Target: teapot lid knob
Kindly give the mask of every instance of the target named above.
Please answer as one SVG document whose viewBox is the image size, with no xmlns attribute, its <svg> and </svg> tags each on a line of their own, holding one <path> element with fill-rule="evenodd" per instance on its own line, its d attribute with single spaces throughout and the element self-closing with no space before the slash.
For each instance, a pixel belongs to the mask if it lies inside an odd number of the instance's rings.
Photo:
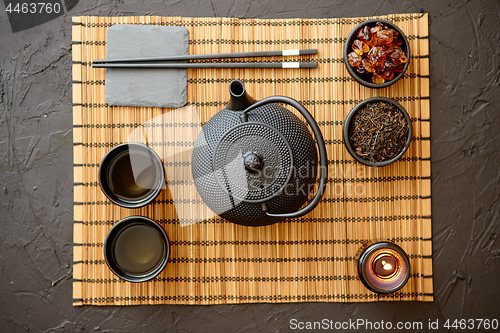
<svg viewBox="0 0 500 333">
<path fill-rule="evenodd" d="M 243 161 L 246 169 L 250 171 L 258 171 L 262 169 L 263 165 L 263 158 L 259 153 L 255 152 L 247 152 L 243 157 Z"/>
</svg>

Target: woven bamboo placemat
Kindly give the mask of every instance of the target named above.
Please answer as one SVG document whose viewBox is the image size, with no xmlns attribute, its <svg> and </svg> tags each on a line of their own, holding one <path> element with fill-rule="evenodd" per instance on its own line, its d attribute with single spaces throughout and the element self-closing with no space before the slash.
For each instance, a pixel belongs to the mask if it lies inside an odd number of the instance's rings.
<svg viewBox="0 0 500 333">
<path fill-rule="evenodd" d="M 268 20 L 219 18 L 143 17 L 73 17 L 73 24 L 74 226 L 74 305 L 201 304 L 276 302 L 361 302 L 383 300 L 433 301 L 432 278 L 430 128 L 428 14 L 402 14 L 379 17 L 396 23 L 408 36 L 412 53 L 409 69 L 402 80 L 388 88 L 376 90 L 363 87 L 350 78 L 342 59 L 343 43 L 349 32 L 359 23 L 368 18 L 295 19 Z M 329 184 L 323 200 L 313 212 L 302 218 L 258 228 L 235 225 L 216 217 L 184 227 L 180 226 L 171 190 L 165 189 L 153 204 L 141 209 L 123 209 L 111 204 L 102 193 L 97 182 L 97 172 L 101 159 L 110 148 L 131 138 L 139 127 L 153 132 L 161 139 L 147 142 L 158 153 L 169 146 L 168 136 L 174 126 L 189 126 L 184 119 L 177 119 L 178 125 L 151 121 L 174 110 L 157 108 L 109 107 L 104 100 L 105 69 L 92 69 L 90 61 L 106 57 L 106 30 L 113 24 L 179 25 L 188 27 L 190 35 L 190 54 L 305 48 L 318 48 L 318 54 L 313 56 L 295 56 L 296 61 L 318 61 L 318 69 L 257 70 L 253 69 L 192 69 L 188 70 L 188 105 L 196 110 L 202 123 L 224 107 L 228 99 L 228 83 L 235 78 L 242 79 L 249 93 L 258 100 L 273 95 L 291 96 L 305 105 L 320 125 L 326 142 L 329 161 Z M 387 96 L 400 102 L 411 116 L 414 135 L 410 148 L 400 161 L 383 168 L 369 168 L 354 162 L 342 143 L 342 127 L 345 116 L 358 102 L 373 96 Z M 115 222 L 130 215 L 145 215 L 157 221 L 166 229 L 172 243 L 172 254 L 165 270 L 151 282 L 135 284 L 116 279 L 104 262 L 103 243 L 107 232 Z M 369 292 L 357 278 L 356 255 L 363 244 L 375 240 L 390 240 L 401 246 L 410 256 L 411 276 L 405 287 L 395 294 L 382 296 Z M 191 186 L 180 181 L 171 186 Z M 268 58 L 256 61 L 280 60 Z M 188 206 L 200 203 L 184 202 Z"/>
</svg>

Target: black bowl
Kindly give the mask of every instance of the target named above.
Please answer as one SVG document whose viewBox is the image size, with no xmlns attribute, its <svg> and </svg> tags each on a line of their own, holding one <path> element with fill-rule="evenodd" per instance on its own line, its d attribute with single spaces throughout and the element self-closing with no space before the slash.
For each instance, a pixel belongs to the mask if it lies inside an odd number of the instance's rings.
<svg viewBox="0 0 500 333">
<path fill-rule="evenodd" d="M 373 97 L 365 100 L 361 102 L 352 109 L 344 121 L 343 134 L 344 143 L 347 149 L 351 156 L 359 162 L 366 165 L 374 167 L 380 167 L 388 165 L 397 161 L 404 155 L 408 148 L 410 144 L 412 136 L 412 132 L 411 119 L 408 114 L 406 110 L 397 102 L 391 99 L 384 97 Z M 408 136 L 403 149 L 398 155 L 391 159 L 379 162 L 374 162 L 366 160 L 359 156 L 355 151 L 351 145 L 349 138 L 349 128 L 351 120 L 357 111 L 367 104 L 375 102 L 383 102 L 391 104 L 397 107 L 403 114 L 408 123 Z"/>
<path fill-rule="evenodd" d="M 101 189 L 108 199 L 115 204 L 127 208 L 140 208 L 152 202 L 159 194 L 165 185 L 165 173 L 163 163 L 160 157 L 150 148 L 143 144 L 130 142 L 121 144 L 116 146 L 106 153 L 101 162 L 98 172 L 98 178 Z M 139 186 L 146 184 L 144 188 Z"/>
<path fill-rule="evenodd" d="M 156 222 L 146 217 L 140 216 L 131 216 L 119 221 L 111 228 L 106 237 L 104 244 L 104 255 L 106 264 L 114 274 L 124 280 L 131 282 L 144 282 L 152 279 L 163 271 L 168 261 L 170 254 L 170 244 L 169 239 L 164 229 Z"/>
<path fill-rule="evenodd" d="M 383 88 L 391 85 L 403 77 L 404 74 L 409 66 L 410 58 L 410 49 L 408 39 L 401 30 L 394 24 L 388 21 L 379 19 L 372 19 L 363 22 L 354 28 L 348 36 L 344 48 L 344 63 L 351 76 L 358 82 L 363 85 L 372 88 Z M 359 74 L 355 69 L 351 67 L 348 61 L 348 55 L 352 50 L 352 44 L 357 38 L 358 31 L 365 26 L 374 27 L 378 21 L 389 27 L 397 31 L 403 42 L 400 46 L 405 53 L 408 59 L 402 72 L 394 75 L 393 79 L 380 84 L 373 83 L 371 79 L 371 74 L 363 75 Z"/>
</svg>

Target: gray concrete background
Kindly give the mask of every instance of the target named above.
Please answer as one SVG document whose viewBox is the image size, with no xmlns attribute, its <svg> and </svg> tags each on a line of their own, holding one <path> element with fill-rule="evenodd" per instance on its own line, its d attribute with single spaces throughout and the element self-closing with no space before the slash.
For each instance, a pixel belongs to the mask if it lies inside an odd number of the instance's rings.
<svg viewBox="0 0 500 333">
<path fill-rule="evenodd" d="M 305 1 L 227 0 L 183 1 L 123 0 L 107 1 L 91 0 L 80 2 L 68 13 L 40 26 L 16 33 L 12 32 L 3 5 L 0 7 L 0 332 L 95 332 L 288 332 L 291 318 L 304 321 L 363 319 L 374 321 L 423 321 L 425 331 L 429 320 L 439 320 L 441 332 L 446 319 L 500 318 L 500 259 L 499 146 L 500 142 L 498 108 L 499 103 L 500 5 L 498 1 L 415 0 L 335 1 L 319 0 Z M 315 303 L 195 306 L 72 307 L 72 156 L 71 59 L 71 15 L 103 15 L 224 16 L 245 18 L 348 17 L 394 13 L 417 12 L 422 9 L 430 14 L 432 173 L 435 303 L 403 302 L 363 304 Z"/>
</svg>

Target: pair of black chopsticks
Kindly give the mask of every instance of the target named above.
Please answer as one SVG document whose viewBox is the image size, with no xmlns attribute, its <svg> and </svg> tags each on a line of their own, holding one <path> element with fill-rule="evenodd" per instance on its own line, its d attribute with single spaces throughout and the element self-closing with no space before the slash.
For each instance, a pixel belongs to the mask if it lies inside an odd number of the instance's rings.
<svg viewBox="0 0 500 333">
<path fill-rule="evenodd" d="M 237 58 L 256 57 L 285 56 L 306 55 L 317 54 L 317 49 L 295 49 L 293 50 L 265 51 L 253 52 L 225 53 L 213 54 L 185 55 L 158 57 L 137 58 L 117 59 L 108 59 L 94 60 L 92 66 L 96 68 L 189 68 L 317 68 L 317 62 L 280 62 L 258 63 L 254 62 L 242 63 L 177 63 L 174 61 L 202 60 L 211 59 Z"/>
</svg>

